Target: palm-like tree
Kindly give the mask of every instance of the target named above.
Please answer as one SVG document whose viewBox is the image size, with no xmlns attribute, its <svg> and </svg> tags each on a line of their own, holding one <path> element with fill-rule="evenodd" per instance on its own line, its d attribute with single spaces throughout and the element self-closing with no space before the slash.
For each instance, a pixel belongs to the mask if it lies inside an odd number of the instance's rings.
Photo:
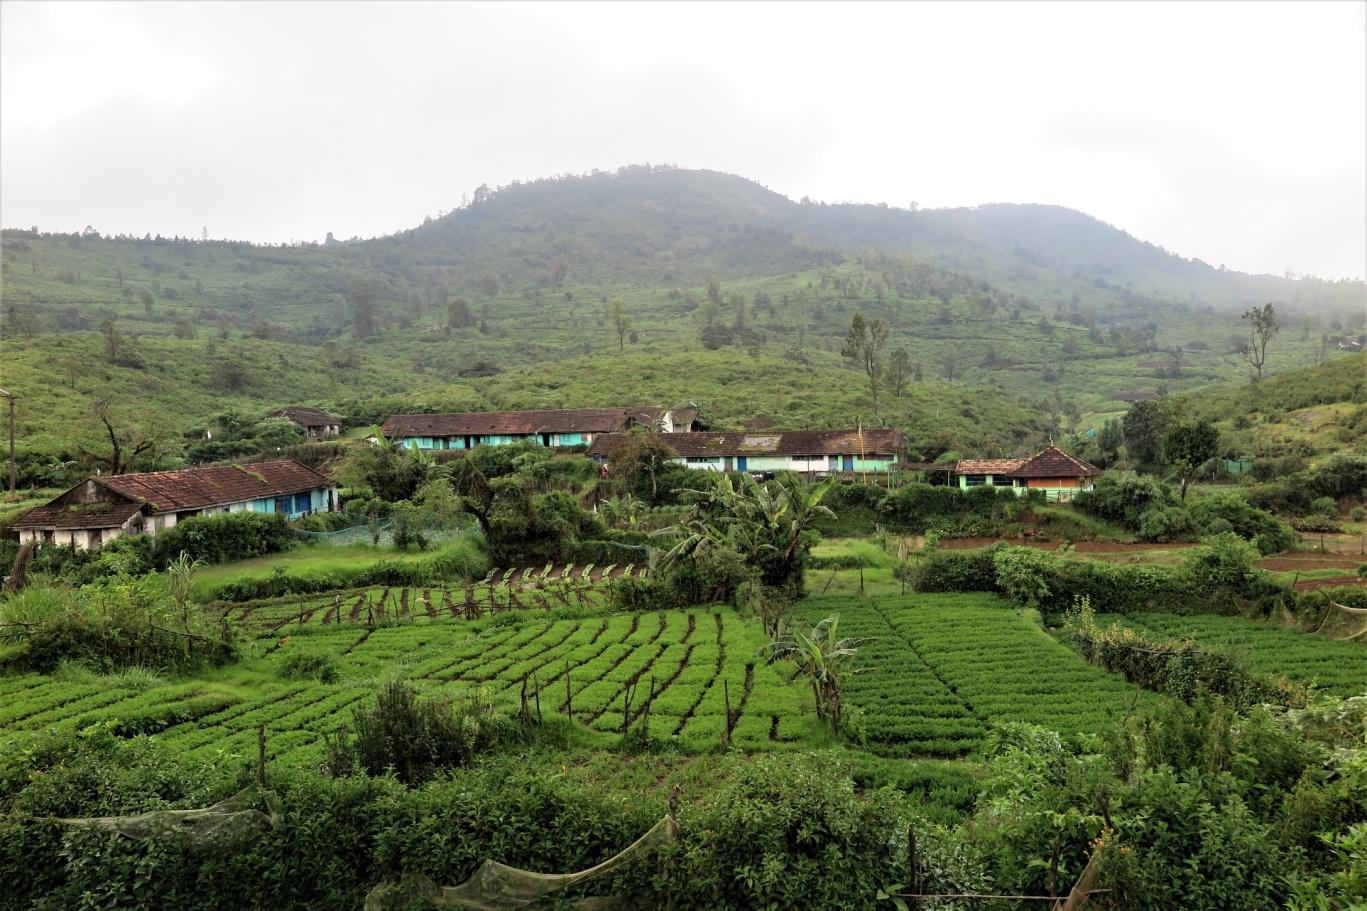
<svg viewBox="0 0 1367 911">
<path fill-rule="evenodd" d="M 835 733 L 843 728 L 842 685 L 846 677 L 861 670 L 852 666 L 857 656 L 859 647 L 870 640 L 866 638 L 839 638 L 838 633 L 838 617 L 832 616 L 824 619 L 808 632 L 797 630 L 784 630 L 773 640 L 760 649 L 760 655 L 766 655 L 768 664 L 783 659 L 791 660 L 797 668 L 799 675 L 807 680 L 813 692 L 817 716 Z"/>
</svg>

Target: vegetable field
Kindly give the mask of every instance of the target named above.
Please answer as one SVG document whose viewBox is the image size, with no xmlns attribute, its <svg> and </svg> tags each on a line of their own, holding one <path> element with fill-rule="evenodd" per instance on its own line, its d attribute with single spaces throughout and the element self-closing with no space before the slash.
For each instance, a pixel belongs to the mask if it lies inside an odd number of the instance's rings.
<svg viewBox="0 0 1367 911">
<path fill-rule="evenodd" d="M 849 680 L 847 698 L 864 712 L 864 727 L 871 749 L 888 755 L 959 756 L 977 749 L 992 722 L 1029 721 L 1066 733 L 1095 731 L 1134 702 L 1162 698 L 1127 685 L 1120 677 L 1094 667 L 1042 629 L 1034 619 L 991 595 L 922 595 L 865 599 L 845 596 L 809 599 L 803 606 L 803 618 L 813 622 L 823 616 L 839 614 L 841 635 L 872 637 L 860 651 L 862 671 Z"/>
<path fill-rule="evenodd" d="M 1296 629 L 1285 628 L 1236 616 L 1206 614 L 1182 615 L 1145 612 L 1126 616 L 1120 623 L 1141 630 L 1149 630 L 1161 636 L 1177 639 L 1189 638 L 1201 646 L 1245 658 L 1254 669 L 1271 675 L 1284 675 L 1295 683 L 1313 684 L 1327 694 L 1344 697 L 1367 693 L 1367 644 L 1337 640 Z"/>
<path fill-rule="evenodd" d="M 627 724 L 639 726 L 649 700 L 649 732 L 656 739 L 675 740 L 687 751 L 707 750 L 722 741 L 729 697 L 736 745 L 764 750 L 802 741 L 812 728 L 802 689 L 754 657 L 764 638 L 756 623 L 743 621 L 732 610 L 720 608 L 638 614 L 603 614 L 575 619 L 553 619 L 523 612 L 457 622 L 448 619 L 370 626 L 311 623 L 286 635 L 266 635 L 252 643 L 258 653 L 222 676 L 126 690 L 35 675 L 0 677 L 0 739 L 7 733 L 53 728 L 77 729 L 107 720 L 118 734 L 151 733 L 187 752 L 205 756 L 252 753 L 258 725 L 267 725 L 271 757 L 287 763 L 310 763 L 321 758 L 321 736 L 350 718 L 350 709 L 373 695 L 380 679 L 397 673 L 432 691 L 458 692 L 485 687 L 509 712 L 517 709 L 525 680 L 529 703 L 546 715 L 572 716 L 592 741 L 613 742 Z M 289 678 L 291 667 L 327 667 L 326 681 Z"/>
</svg>

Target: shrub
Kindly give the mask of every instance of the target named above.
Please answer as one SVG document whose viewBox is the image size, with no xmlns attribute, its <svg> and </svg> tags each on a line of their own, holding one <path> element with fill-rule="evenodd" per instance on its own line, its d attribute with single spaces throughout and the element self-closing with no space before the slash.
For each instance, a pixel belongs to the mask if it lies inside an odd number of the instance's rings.
<svg viewBox="0 0 1367 911">
<path fill-rule="evenodd" d="M 1061 560 L 1054 555 L 1032 548 L 1001 548 L 994 554 L 994 563 L 998 587 L 1011 599 L 1022 606 L 1037 609 L 1050 595 L 1049 579 L 1058 575 Z"/>
<path fill-rule="evenodd" d="M 421 783 L 443 769 L 464 766 L 517 733 L 516 725 L 494 709 L 488 695 L 480 690 L 455 702 L 443 695 L 423 696 L 405 682 L 392 681 L 380 688 L 373 706 L 354 710 L 353 726 L 327 738 L 327 769 L 335 776 L 345 776 L 358 771 L 373 775 L 392 774 L 408 785 Z"/>
<path fill-rule="evenodd" d="M 19 646 L 5 661 L 5 665 L 49 674 L 65 661 L 78 662 L 99 671 L 136 667 L 182 670 L 225 663 L 236 656 L 232 643 L 219 640 L 197 614 L 190 624 L 166 597 L 154 589 L 147 579 L 85 587 L 79 591 L 31 586 L 5 602 L 0 620 L 5 636 Z"/>
<path fill-rule="evenodd" d="M 1092 489 L 1080 491 L 1074 499 L 1074 504 L 1085 512 L 1118 523 L 1131 530 L 1140 530 L 1143 515 L 1153 509 L 1176 505 L 1176 501 L 1171 489 L 1152 477 L 1131 472 L 1109 472 L 1096 479 Z"/>
<path fill-rule="evenodd" d="M 1265 510 L 1256 507 L 1238 495 L 1221 493 L 1193 500 L 1188 508 L 1196 529 L 1207 536 L 1230 530 L 1246 540 L 1253 541 L 1263 555 L 1288 549 L 1294 542 L 1294 533 L 1289 526 Z"/>
<path fill-rule="evenodd" d="M 1337 503 L 1333 497 L 1324 496 L 1314 499 L 1311 503 L 1311 507 L 1312 511 L 1320 515 L 1328 517 L 1332 517 L 1337 515 Z"/>
<path fill-rule="evenodd" d="M 1362 522 L 1367 519 L 1367 510 L 1362 506 L 1355 506 L 1350 511 L 1350 519 L 1354 522 Z"/>
<path fill-rule="evenodd" d="M 1177 540 L 1190 531 L 1192 524 L 1188 511 L 1178 506 L 1158 506 L 1145 511 L 1140 517 L 1138 531 L 1141 538 L 1146 541 L 1159 542 L 1168 542 Z"/>
<path fill-rule="evenodd" d="M 939 551 L 922 566 L 916 577 L 916 590 L 926 592 L 1000 592 L 995 561 L 997 546 L 978 551 Z"/>
<path fill-rule="evenodd" d="M 283 552 L 296 546 L 297 540 L 284 515 L 252 512 L 239 512 L 215 516 L 204 516 L 189 518 L 153 537 L 152 561 L 159 569 L 183 552 L 207 564 L 218 564 Z"/>
</svg>

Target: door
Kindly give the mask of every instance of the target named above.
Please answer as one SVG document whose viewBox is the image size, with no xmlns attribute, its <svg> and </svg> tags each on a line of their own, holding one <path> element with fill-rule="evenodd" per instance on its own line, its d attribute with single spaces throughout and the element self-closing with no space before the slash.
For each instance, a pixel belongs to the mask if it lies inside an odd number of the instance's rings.
<svg viewBox="0 0 1367 911">
<path fill-rule="evenodd" d="M 845 455 L 843 458 L 843 470 L 847 472 L 854 472 L 854 457 L 851 455 Z"/>
<path fill-rule="evenodd" d="M 748 458 L 744 456 L 739 456 L 737 459 L 737 471 L 743 472 L 747 470 L 747 466 Z"/>
</svg>

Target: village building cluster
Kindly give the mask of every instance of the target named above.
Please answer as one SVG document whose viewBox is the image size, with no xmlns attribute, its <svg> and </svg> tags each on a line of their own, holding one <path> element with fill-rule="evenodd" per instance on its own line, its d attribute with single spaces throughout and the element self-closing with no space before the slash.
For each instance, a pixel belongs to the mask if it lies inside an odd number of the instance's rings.
<svg viewBox="0 0 1367 911">
<path fill-rule="evenodd" d="M 882 476 L 910 470 L 945 470 L 948 482 L 965 489 L 983 485 L 1043 493 L 1050 500 L 1066 500 L 1090 486 L 1100 470 L 1052 445 L 1028 459 L 963 460 L 944 468 L 907 463 L 907 439 L 900 429 L 880 429 L 708 431 L 695 404 L 683 408 L 641 407 L 394 415 L 384 422 L 380 433 L 399 444 L 424 450 L 461 450 L 531 441 L 550 448 L 582 448 L 586 456 L 606 466 L 613 452 L 633 429 L 656 433 L 678 463 L 697 469 L 769 476 L 780 471 L 810 475 Z M 338 487 L 326 476 L 292 459 L 278 458 L 244 465 L 211 465 L 180 470 L 91 477 L 24 515 L 12 525 L 23 541 L 88 549 L 122 536 L 141 533 L 156 534 L 189 517 L 244 511 L 279 514 L 292 519 L 338 509 Z M 271 413 L 295 422 L 315 441 L 340 435 L 342 421 L 315 408 L 285 407 Z"/>
</svg>

